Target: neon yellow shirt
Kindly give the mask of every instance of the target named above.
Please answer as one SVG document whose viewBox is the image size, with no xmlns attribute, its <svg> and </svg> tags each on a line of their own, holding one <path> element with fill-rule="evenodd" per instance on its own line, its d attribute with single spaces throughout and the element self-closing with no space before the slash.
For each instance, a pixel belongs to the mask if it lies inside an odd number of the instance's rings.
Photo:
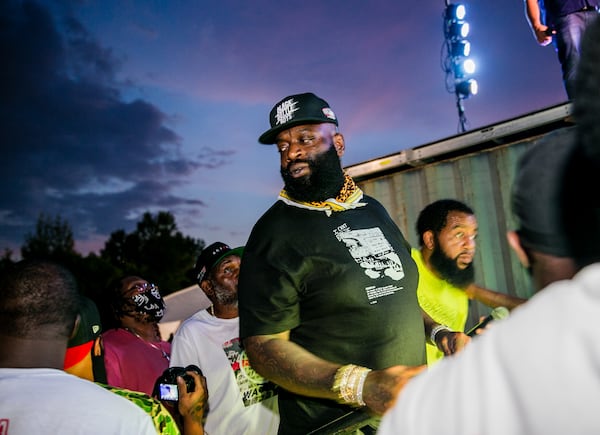
<svg viewBox="0 0 600 435">
<path fill-rule="evenodd" d="M 465 291 L 450 284 L 446 281 L 439 278 L 425 265 L 422 255 L 419 249 L 411 248 L 411 255 L 417 265 L 419 273 L 419 280 L 417 290 L 418 301 L 423 310 L 438 323 L 446 325 L 455 331 L 464 331 L 468 315 L 469 306 L 468 301 L 468 297 Z M 431 365 L 444 357 L 444 353 L 435 346 L 426 342 L 427 360 L 428 365 Z"/>
</svg>

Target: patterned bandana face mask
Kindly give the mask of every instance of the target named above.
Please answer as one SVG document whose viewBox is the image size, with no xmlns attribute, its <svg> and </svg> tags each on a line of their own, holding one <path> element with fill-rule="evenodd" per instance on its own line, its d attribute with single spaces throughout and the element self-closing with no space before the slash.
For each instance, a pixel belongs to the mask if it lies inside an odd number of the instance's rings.
<svg viewBox="0 0 600 435">
<path fill-rule="evenodd" d="M 135 293 L 129 297 L 125 297 L 123 301 L 123 313 L 127 314 L 141 321 L 152 323 L 160 321 L 164 315 L 165 304 L 157 286 L 149 283 L 137 284 L 128 291 L 135 289 Z"/>
</svg>

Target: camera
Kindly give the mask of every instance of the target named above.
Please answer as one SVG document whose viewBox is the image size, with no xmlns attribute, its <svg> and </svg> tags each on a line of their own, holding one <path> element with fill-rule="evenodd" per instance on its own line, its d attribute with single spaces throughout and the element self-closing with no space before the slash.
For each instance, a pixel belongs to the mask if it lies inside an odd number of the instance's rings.
<svg viewBox="0 0 600 435">
<path fill-rule="evenodd" d="M 177 376 L 181 376 L 185 382 L 187 392 L 191 392 L 195 391 L 195 385 L 194 378 L 185 372 L 190 371 L 194 371 L 202 376 L 202 371 L 195 365 L 189 365 L 184 368 L 176 366 L 167 368 L 156 381 L 154 387 L 153 396 L 157 397 L 161 400 L 177 402 L 179 397 L 179 394 L 177 382 Z"/>
</svg>

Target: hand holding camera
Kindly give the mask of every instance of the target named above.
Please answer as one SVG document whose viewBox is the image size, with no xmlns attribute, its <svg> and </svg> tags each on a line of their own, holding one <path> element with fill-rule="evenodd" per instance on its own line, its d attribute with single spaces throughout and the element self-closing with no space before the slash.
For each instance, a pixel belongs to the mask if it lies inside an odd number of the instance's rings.
<svg viewBox="0 0 600 435">
<path fill-rule="evenodd" d="M 201 376 L 202 376 L 202 371 L 195 365 L 189 365 L 185 368 L 176 366 L 167 368 L 160 377 L 156 380 L 153 395 L 157 397 L 161 400 L 175 402 L 179 401 L 179 387 L 177 381 L 177 377 L 179 376 L 183 378 L 185 389 L 182 393 L 190 393 L 195 391 L 196 383 L 193 376 L 186 372 L 194 372 Z"/>
<path fill-rule="evenodd" d="M 206 383 L 206 378 L 202 375 L 195 371 L 189 371 L 189 375 L 195 380 L 195 389 L 186 393 L 180 393 L 179 397 L 178 408 L 179 414 L 184 418 L 189 418 L 194 421 L 201 423 L 208 408 L 207 404 L 208 394 Z M 182 391 L 184 387 L 184 381 L 178 380 L 181 385 L 180 391 Z"/>
<path fill-rule="evenodd" d="M 179 426 L 184 428 L 184 433 L 197 434 L 203 434 L 203 422 L 204 416 L 207 411 L 207 406 L 208 394 L 206 380 L 201 371 L 196 365 L 189 365 L 185 367 L 171 367 L 165 370 L 161 376 L 156 380 L 154 388 L 153 396 L 165 402 L 172 414 L 174 411 L 178 414 L 177 419 Z"/>
</svg>

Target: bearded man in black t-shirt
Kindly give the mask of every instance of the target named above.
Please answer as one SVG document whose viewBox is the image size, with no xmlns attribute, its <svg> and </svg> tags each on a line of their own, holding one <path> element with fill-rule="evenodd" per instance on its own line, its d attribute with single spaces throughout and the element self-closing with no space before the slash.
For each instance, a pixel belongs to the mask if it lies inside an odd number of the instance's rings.
<svg viewBox="0 0 600 435">
<path fill-rule="evenodd" d="M 281 420 L 279 432 L 283 434 L 331 433 L 362 427 L 374 432 L 379 416 L 392 405 L 397 389 L 425 367 L 425 339 L 432 339 L 447 355 L 463 347 L 469 338 L 434 322 L 420 309 L 416 294 L 418 271 L 411 257 L 409 244 L 382 205 L 362 192 L 349 175 L 343 171 L 340 159 L 345 149 L 344 137 L 338 130 L 338 120 L 327 102 L 311 93 L 288 96 L 276 104 L 270 114 L 271 128 L 259 138 L 259 143 L 276 145 L 280 155 L 284 187 L 275 204 L 256 222 L 245 248 L 239 281 L 239 302 L 240 334 L 253 368 L 266 378 L 280 385 L 279 405 Z"/>
</svg>

